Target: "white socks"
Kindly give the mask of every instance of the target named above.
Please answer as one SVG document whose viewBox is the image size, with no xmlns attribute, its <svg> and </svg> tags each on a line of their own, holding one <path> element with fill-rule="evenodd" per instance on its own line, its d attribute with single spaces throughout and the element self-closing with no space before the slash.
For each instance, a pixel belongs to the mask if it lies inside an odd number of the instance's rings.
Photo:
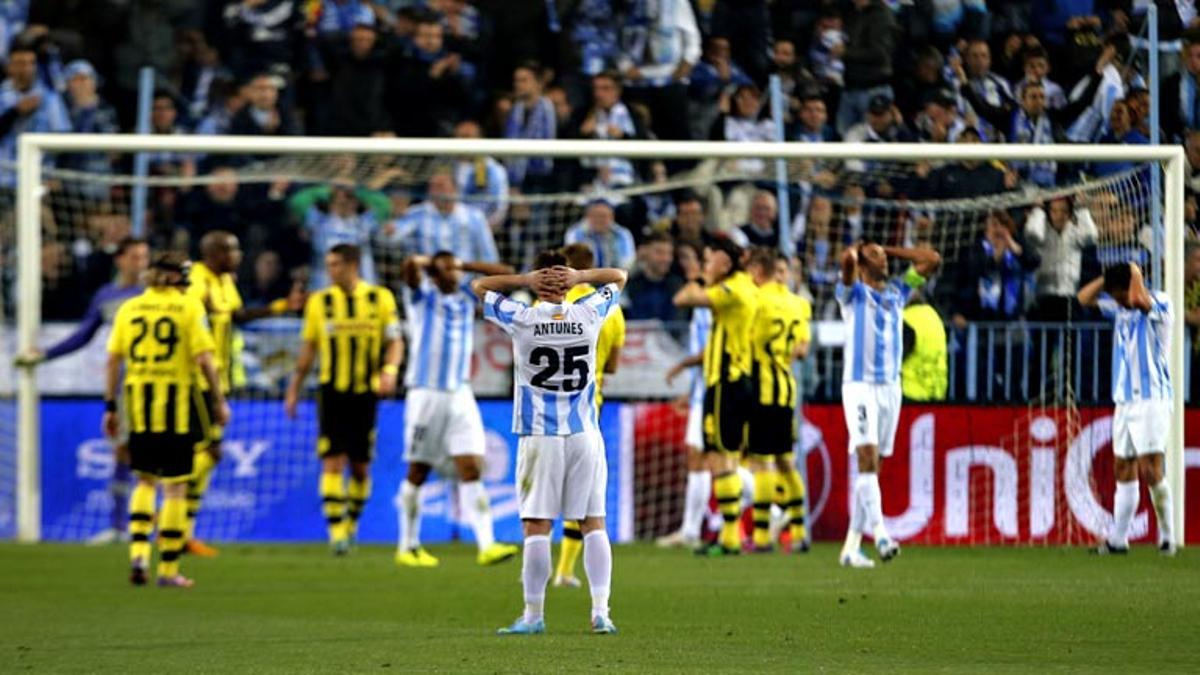
<svg viewBox="0 0 1200 675">
<path fill-rule="evenodd" d="M 420 546 L 420 488 L 407 480 L 402 483 L 399 495 L 400 507 L 399 528 L 400 536 L 399 547 L 401 551 L 413 550 Z"/>
<path fill-rule="evenodd" d="M 479 550 L 484 551 L 495 543 L 493 525 L 488 496 L 482 481 L 476 481 L 460 483 L 459 488 L 460 512 L 466 516 L 473 530 Z"/>
<path fill-rule="evenodd" d="M 1160 545 L 1165 542 L 1174 542 L 1173 529 L 1173 512 L 1170 487 L 1167 479 L 1165 476 L 1160 482 L 1150 488 L 1150 495 L 1157 519 L 1159 535 L 1158 541 Z"/>
<path fill-rule="evenodd" d="M 1137 480 L 1126 482 L 1117 482 L 1114 497 L 1114 526 L 1109 538 L 1109 542 L 1112 546 L 1124 548 L 1128 546 L 1128 529 L 1137 508 L 1139 500 L 1139 484 Z"/>
<path fill-rule="evenodd" d="M 863 513 L 859 531 L 864 534 L 870 532 L 876 542 L 883 538 L 888 538 L 882 514 L 882 496 L 877 473 L 862 473 L 857 476 L 854 487 L 855 499 L 861 506 Z"/>
<path fill-rule="evenodd" d="M 711 478 L 709 472 L 701 470 L 702 471 L 690 471 L 687 476 L 684 511 L 681 532 L 687 539 L 698 540 L 700 536 L 703 519 L 708 510 L 711 488 Z"/>
<path fill-rule="evenodd" d="M 543 619 L 543 612 L 545 589 L 551 573 L 551 547 L 549 535 L 533 535 L 525 538 L 522 571 L 522 578 L 525 605 L 524 619 L 528 624 Z M 585 566 L 589 563 L 585 553 Z"/>
<path fill-rule="evenodd" d="M 609 618 L 609 602 L 612 567 L 612 556 L 610 543 L 606 530 L 593 530 L 584 536 L 583 562 L 592 597 L 592 617 Z"/>
<path fill-rule="evenodd" d="M 858 485 L 856 481 L 851 501 L 850 520 L 842 552 L 842 556 L 852 554 L 860 549 L 865 517 L 862 501 L 859 494 Z"/>
</svg>

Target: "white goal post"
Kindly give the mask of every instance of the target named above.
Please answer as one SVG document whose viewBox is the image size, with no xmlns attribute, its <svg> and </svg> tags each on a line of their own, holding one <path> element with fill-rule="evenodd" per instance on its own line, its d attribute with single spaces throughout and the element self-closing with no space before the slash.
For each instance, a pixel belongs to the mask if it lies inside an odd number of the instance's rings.
<svg viewBox="0 0 1200 675">
<path fill-rule="evenodd" d="M 562 140 L 535 142 L 508 140 L 329 138 L 264 138 L 244 136 L 93 135 L 89 134 L 25 134 L 19 138 L 17 172 L 17 346 L 22 353 L 35 347 L 41 320 L 41 202 L 43 195 L 43 161 L 47 153 L 110 152 L 169 152 L 238 155 L 414 155 L 453 158 L 488 156 L 493 157 L 604 158 L 702 160 L 738 159 L 839 161 L 852 160 L 911 163 L 919 161 L 1048 161 L 1157 163 L 1163 168 L 1163 240 L 1164 286 L 1178 314 L 1173 326 L 1170 371 L 1177 392 L 1167 457 L 1167 471 L 1173 483 L 1175 529 L 1181 544 L 1185 530 L 1183 404 L 1185 330 L 1182 318 L 1184 297 L 1184 189 L 1185 155 L 1181 146 L 804 143 L 762 143 Z M 17 377 L 17 536 L 20 541 L 35 542 L 40 539 L 41 502 L 39 398 L 34 371 L 20 368 Z"/>
</svg>

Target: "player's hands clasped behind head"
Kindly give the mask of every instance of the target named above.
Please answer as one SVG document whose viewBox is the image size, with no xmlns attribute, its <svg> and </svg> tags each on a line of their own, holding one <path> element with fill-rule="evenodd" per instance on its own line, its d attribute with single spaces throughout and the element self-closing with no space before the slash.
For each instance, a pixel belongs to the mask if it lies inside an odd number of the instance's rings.
<svg viewBox="0 0 1200 675">
<path fill-rule="evenodd" d="M 537 270 L 532 273 L 530 287 L 537 296 L 556 296 L 565 294 L 572 285 L 572 281 L 576 273 L 570 268 L 562 266 L 557 266 Z"/>
</svg>

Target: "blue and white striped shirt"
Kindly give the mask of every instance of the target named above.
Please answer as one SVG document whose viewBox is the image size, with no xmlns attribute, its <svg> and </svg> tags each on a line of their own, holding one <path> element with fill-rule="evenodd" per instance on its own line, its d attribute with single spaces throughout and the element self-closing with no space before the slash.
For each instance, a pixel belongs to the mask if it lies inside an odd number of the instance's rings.
<svg viewBox="0 0 1200 675">
<path fill-rule="evenodd" d="M 432 202 L 424 202 L 411 207 L 394 223 L 395 229 L 389 239 L 391 243 L 399 244 L 407 254 L 433 255 L 441 251 L 451 252 L 461 260 L 480 262 L 497 262 L 499 257 L 493 235 L 482 212 L 476 208 L 458 203 L 449 215 L 442 215 Z"/>
<path fill-rule="evenodd" d="M 1174 319 L 1170 300 L 1164 292 L 1152 292 L 1152 308 L 1147 312 L 1134 308 L 1123 308 L 1108 294 L 1101 295 L 1097 306 L 1105 317 L 1114 321 L 1114 338 L 1112 362 L 1113 376 L 1113 401 L 1118 404 L 1147 400 L 1170 400 L 1174 396 L 1168 365 L 1171 326 Z"/>
<path fill-rule="evenodd" d="M 483 211 L 486 219 L 490 226 L 497 227 L 506 220 L 509 203 L 509 178 L 505 167 L 491 157 L 483 157 L 470 161 L 457 162 L 455 169 L 455 180 L 460 196 L 464 202 Z"/>
<path fill-rule="evenodd" d="M 689 355 L 702 354 L 709 338 L 712 325 L 712 314 L 710 309 L 706 307 L 697 307 L 693 309 L 689 328 L 688 351 Z M 690 396 L 690 405 L 695 406 L 702 405 L 705 391 L 705 384 L 702 370 L 698 367 L 693 369 Z"/>
<path fill-rule="evenodd" d="M 876 384 L 899 384 L 903 348 L 902 329 L 902 311 L 912 291 L 911 287 L 902 279 L 898 278 L 889 281 L 882 291 L 877 291 L 860 280 L 848 287 L 839 280 L 835 287 L 835 296 L 840 308 L 846 332 L 843 381 Z"/>
<path fill-rule="evenodd" d="M 523 102 L 515 100 L 506 122 L 505 137 L 511 139 L 522 139 L 539 140 L 557 138 L 557 115 L 553 104 L 547 97 L 540 97 L 528 110 Z M 549 158 L 533 157 L 515 157 L 507 160 L 507 166 L 511 183 L 521 187 L 527 176 L 548 176 L 553 170 L 553 160 Z"/>
<path fill-rule="evenodd" d="M 610 133 L 610 127 L 615 127 L 620 130 L 622 139 L 628 139 L 636 136 L 637 130 L 631 113 L 624 103 L 618 102 L 608 110 L 601 109 L 596 112 L 594 138 L 599 139 L 610 139 L 615 137 Z M 606 169 L 608 173 L 606 180 L 602 175 L 597 175 L 596 184 L 606 187 L 619 187 L 633 184 L 636 179 L 633 165 L 629 160 L 621 158 L 597 158 L 580 160 L 583 166 L 596 169 L 599 173 Z"/>
<path fill-rule="evenodd" d="M 499 293 L 489 291 L 484 298 L 484 318 L 499 326 L 512 338 L 514 365 L 514 402 L 513 433 L 524 436 L 562 436 L 597 430 L 595 360 L 597 339 L 602 326 L 610 311 L 619 304 L 620 291 L 615 284 L 608 284 L 573 302 L 561 304 L 539 303 L 531 307 Z"/>
<path fill-rule="evenodd" d="M 425 276 L 416 289 L 403 285 L 402 297 L 408 322 L 409 354 L 405 381 L 406 387 L 456 391 L 469 383 L 473 342 L 475 297 L 465 285 L 449 295 L 441 292 L 432 280 Z"/>
<path fill-rule="evenodd" d="M 8 132 L 0 137 L 0 162 L 10 162 L 15 164 L 17 157 L 17 137 L 24 133 L 57 132 L 63 133 L 71 131 L 71 120 L 65 104 L 58 93 L 37 81 L 26 91 L 18 91 L 11 80 L 5 80 L 0 86 L 0 115 L 6 114 L 27 96 L 40 96 L 40 104 L 30 115 L 16 116 Z M 12 170 L 0 171 L 0 187 L 14 187 L 16 183 L 15 165 Z M 47 153 L 43 163 L 45 168 L 50 168 L 54 165 L 52 153 Z"/>
<path fill-rule="evenodd" d="M 613 267 L 630 270 L 636 259 L 636 246 L 632 233 L 626 228 L 613 222 L 608 233 L 595 232 L 585 218 L 567 230 L 564 239 L 566 245 L 581 243 L 589 245 L 595 256 L 595 267 Z"/>
<path fill-rule="evenodd" d="M 309 232 L 313 254 L 312 270 L 310 276 L 309 289 L 318 289 L 327 286 L 329 282 L 325 271 L 324 256 L 334 246 L 345 243 L 357 246 L 361 249 L 360 274 L 361 278 L 368 283 L 377 283 L 371 241 L 379 226 L 379 222 L 374 212 L 369 209 L 345 219 L 312 206 L 304 216 L 303 225 Z"/>
</svg>

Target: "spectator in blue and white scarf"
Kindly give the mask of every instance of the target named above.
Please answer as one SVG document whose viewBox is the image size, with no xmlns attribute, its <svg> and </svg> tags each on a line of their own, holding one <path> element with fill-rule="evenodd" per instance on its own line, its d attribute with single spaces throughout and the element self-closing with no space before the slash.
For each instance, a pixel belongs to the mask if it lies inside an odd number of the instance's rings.
<svg viewBox="0 0 1200 675">
<path fill-rule="evenodd" d="M 976 244 L 959 263 L 956 293 L 952 307 L 954 325 L 964 329 L 969 321 L 986 321 L 1018 319 L 1024 313 L 1024 292 L 1029 278 L 1040 264 L 1040 255 L 1031 247 L 1026 247 L 1020 235 L 1015 232 L 1015 223 L 1007 211 L 995 210 L 988 215 L 984 230 Z"/>
<path fill-rule="evenodd" d="M 1050 117 L 1047 110 L 1046 90 L 1040 82 L 1030 82 L 1025 85 L 1021 94 L 1021 105 L 1013 114 L 1008 136 L 1009 142 L 1027 144 L 1054 144 L 1062 134 Z M 1042 187 L 1052 187 L 1055 183 L 1057 163 L 1053 161 L 1014 161 L 1011 165 L 1023 181 Z"/>
<path fill-rule="evenodd" d="M 557 120 L 554 104 L 542 93 L 541 68 L 536 62 L 527 62 L 515 67 L 513 75 L 513 105 L 506 120 L 504 136 L 509 139 L 550 140 L 557 137 Z M 507 161 L 508 177 L 510 184 L 529 194 L 546 192 L 552 181 L 554 166 L 553 159 L 541 157 L 514 157 Z"/>
<path fill-rule="evenodd" d="M 690 71 L 699 62 L 701 54 L 700 34 L 690 3 L 686 0 L 630 0 L 621 32 L 621 52 L 618 58 L 618 67 L 627 82 L 630 100 L 645 105 L 649 110 L 654 133 L 661 139 L 686 140 L 690 138 L 687 89 Z"/>
<path fill-rule="evenodd" d="M 495 231 L 501 227 L 507 218 L 509 199 L 509 178 L 504 166 L 493 158 L 484 156 L 479 156 L 458 161 L 455 166 L 455 182 L 461 199 L 468 204 L 483 211 L 489 226 Z M 478 139 L 483 137 L 479 123 L 473 120 L 463 120 L 456 125 L 454 134 L 457 139 Z"/>
<path fill-rule="evenodd" d="M 578 137 L 609 140 L 636 138 L 641 134 L 630 110 L 622 100 L 622 88 L 616 75 L 607 71 L 594 77 L 592 81 L 593 105 L 576 128 Z M 581 165 L 596 172 L 595 187 L 608 188 L 625 186 L 635 183 L 636 176 L 633 164 L 625 158 L 599 158 L 580 161 Z"/>
</svg>

